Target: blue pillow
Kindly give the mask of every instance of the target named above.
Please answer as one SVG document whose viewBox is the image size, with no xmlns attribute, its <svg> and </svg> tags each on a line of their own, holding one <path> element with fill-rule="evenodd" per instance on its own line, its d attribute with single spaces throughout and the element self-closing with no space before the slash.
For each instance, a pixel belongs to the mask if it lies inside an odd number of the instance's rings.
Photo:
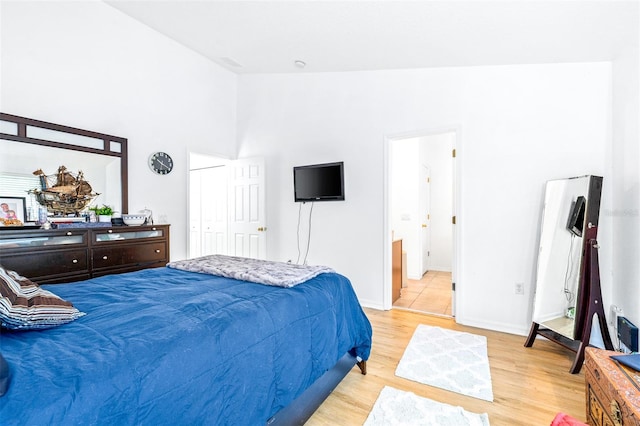
<svg viewBox="0 0 640 426">
<path fill-rule="evenodd" d="M 10 372 L 8 364 L 0 352 L 0 396 L 3 396 L 7 391 L 9 386 L 10 378 Z"/>
</svg>

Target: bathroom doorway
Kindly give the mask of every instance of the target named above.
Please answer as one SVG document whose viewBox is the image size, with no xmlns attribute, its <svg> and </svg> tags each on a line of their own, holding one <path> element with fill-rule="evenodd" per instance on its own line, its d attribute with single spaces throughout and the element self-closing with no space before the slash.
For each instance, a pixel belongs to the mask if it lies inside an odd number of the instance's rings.
<svg viewBox="0 0 640 426">
<path fill-rule="evenodd" d="M 447 316 L 455 316 L 454 296 L 455 268 L 455 193 L 456 187 L 455 158 L 456 131 L 446 131 L 391 138 L 389 142 L 388 166 L 389 174 L 388 219 L 393 241 L 402 240 L 402 279 L 400 297 L 392 301 L 393 308 L 409 309 L 432 314 Z"/>
</svg>

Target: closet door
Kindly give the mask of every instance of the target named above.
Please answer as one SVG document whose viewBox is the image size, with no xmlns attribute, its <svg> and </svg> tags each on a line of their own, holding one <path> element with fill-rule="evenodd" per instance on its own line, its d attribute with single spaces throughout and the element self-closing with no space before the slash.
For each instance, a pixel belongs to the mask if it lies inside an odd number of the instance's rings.
<svg viewBox="0 0 640 426">
<path fill-rule="evenodd" d="M 228 233 L 227 216 L 227 166 L 221 166 L 191 171 L 190 196 L 190 258 L 213 254 L 227 254 L 227 237 Z"/>
</svg>

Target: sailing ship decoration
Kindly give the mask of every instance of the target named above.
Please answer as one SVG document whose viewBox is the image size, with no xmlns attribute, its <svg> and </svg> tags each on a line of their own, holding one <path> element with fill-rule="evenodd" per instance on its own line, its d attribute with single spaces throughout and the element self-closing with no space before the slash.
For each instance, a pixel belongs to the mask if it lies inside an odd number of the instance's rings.
<svg viewBox="0 0 640 426">
<path fill-rule="evenodd" d="M 40 178 L 40 189 L 34 189 L 27 192 L 34 195 L 39 204 L 47 208 L 48 212 L 58 215 L 66 215 L 73 214 L 77 215 L 99 194 L 94 192 L 90 184 L 85 180 L 82 170 L 75 175 L 71 172 L 62 164 L 56 174 L 46 175 L 40 168 L 32 173 Z"/>
</svg>

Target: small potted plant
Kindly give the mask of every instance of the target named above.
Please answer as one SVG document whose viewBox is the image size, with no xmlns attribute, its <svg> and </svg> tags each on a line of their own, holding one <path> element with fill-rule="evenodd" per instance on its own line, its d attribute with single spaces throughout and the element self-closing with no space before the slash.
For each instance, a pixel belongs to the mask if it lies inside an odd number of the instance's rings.
<svg viewBox="0 0 640 426">
<path fill-rule="evenodd" d="M 113 209 L 110 206 L 104 205 L 101 207 L 94 207 L 90 208 L 98 217 L 99 222 L 111 222 L 111 218 L 113 213 Z"/>
</svg>

